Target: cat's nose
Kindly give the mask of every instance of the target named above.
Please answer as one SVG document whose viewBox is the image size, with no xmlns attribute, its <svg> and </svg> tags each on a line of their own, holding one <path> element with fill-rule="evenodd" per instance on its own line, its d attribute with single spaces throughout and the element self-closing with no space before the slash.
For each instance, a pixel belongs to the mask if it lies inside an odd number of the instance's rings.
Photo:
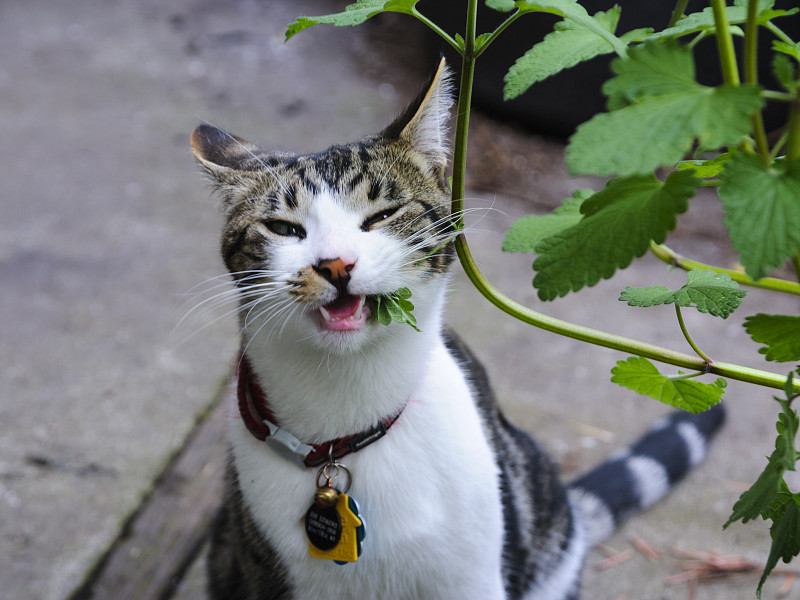
<svg viewBox="0 0 800 600">
<path fill-rule="evenodd" d="M 327 259 L 321 260 L 314 266 L 314 270 L 320 275 L 337 288 L 341 294 L 346 293 L 346 289 L 350 279 L 350 273 L 355 266 L 354 262 L 345 261 L 341 258 Z"/>
</svg>

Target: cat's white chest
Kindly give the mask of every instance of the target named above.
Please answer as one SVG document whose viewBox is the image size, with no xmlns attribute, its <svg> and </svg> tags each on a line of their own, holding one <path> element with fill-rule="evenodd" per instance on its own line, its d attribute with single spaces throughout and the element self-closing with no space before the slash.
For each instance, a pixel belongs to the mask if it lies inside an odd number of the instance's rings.
<svg viewBox="0 0 800 600">
<path fill-rule="evenodd" d="M 296 597 L 314 599 L 325 597 L 393 599 L 502 598 L 501 563 L 503 524 L 497 469 L 463 375 L 441 344 L 433 351 L 431 365 L 412 394 L 403 413 L 385 437 L 365 449 L 341 459 L 353 475 L 349 495 L 358 502 L 366 528 L 362 555 L 356 563 L 338 565 L 330 561 L 310 557 L 302 518 L 312 502 L 316 484 L 316 469 L 303 469 L 281 457 L 253 437 L 237 422 L 232 432 L 234 458 L 243 495 L 259 527 L 282 560 Z"/>
</svg>

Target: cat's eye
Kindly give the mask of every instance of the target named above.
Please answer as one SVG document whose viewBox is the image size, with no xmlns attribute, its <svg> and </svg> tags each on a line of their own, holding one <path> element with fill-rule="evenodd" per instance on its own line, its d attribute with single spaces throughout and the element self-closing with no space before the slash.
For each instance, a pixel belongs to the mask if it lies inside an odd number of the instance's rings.
<svg viewBox="0 0 800 600">
<path fill-rule="evenodd" d="M 306 236 L 305 230 L 299 225 L 280 220 L 265 221 L 266 227 L 272 232 L 278 235 L 288 237 L 296 237 L 303 240 Z"/>
<path fill-rule="evenodd" d="M 376 225 L 389 218 L 398 211 L 399 207 L 393 207 L 395 208 L 386 209 L 378 212 L 365 219 L 361 226 L 362 231 L 368 231 Z"/>
</svg>

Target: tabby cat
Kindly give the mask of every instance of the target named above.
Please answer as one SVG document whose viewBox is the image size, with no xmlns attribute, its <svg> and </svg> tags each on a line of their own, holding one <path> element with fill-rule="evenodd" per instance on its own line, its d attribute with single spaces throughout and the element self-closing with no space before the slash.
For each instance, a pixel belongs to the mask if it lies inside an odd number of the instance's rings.
<svg viewBox="0 0 800 600">
<path fill-rule="evenodd" d="M 556 466 L 531 438 L 507 422 L 496 405 L 483 368 L 467 348 L 441 324 L 445 291 L 454 254 L 447 178 L 446 126 L 452 99 L 447 68 L 443 62 L 426 90 L 383 132 L 356 142 L 305 155 L 271 152 L 211 126 L 199 126 L 192 135 L 193 152 L 221 197 L 226 217 L 220 249 L 239 293 L 242 349 L 234 391 L 243 418 L 230 423 L 231 457 L 224 505 L 214 526 L 208 564 L 210 595 L 219 600 L 317 599 L 570 599 L 579 597 L 581 568 L 588 547 L 610 533 L 623 517 L 657 500 L 704 455 L 706 443 L 723 420 L 720 407 L 696 417 L 678 413 L 664 420 L 631 447 L 569 486 L 560 484 Z M 379 300 L 405 287 L 411 291 L 418 331 L 404 324 L 381 325 L 375 317 Z"/>
</svg>

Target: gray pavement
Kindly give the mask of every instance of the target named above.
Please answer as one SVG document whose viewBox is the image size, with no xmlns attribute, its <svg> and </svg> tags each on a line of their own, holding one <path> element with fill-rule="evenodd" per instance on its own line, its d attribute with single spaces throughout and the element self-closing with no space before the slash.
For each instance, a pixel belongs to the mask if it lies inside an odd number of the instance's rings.
<svg viewBox="0 0 800 600">
<path fill-rule="evenodd" d="M 6 0 L 0 6 L 0 333 L 0 598 L 15 600 L 65 600 L 119 535 L 121 527 L 150 491 L 156 478 L 213 398 L 236 349 L 235 325 L 222 309 L 177 323 L 198 300 L 194 287 L 224 272 L 216 251 L 220 216 L 191 159 L 187 136 L 201 119 L 281 148 L 311 151 L 379 129 L 416 92 L 429 67 L 420 51 L 403 51 L 415 24 L 398 18 L 358 29 L 316 28 L 283 45 L 283 27 L 297 15 L 331 12 L 337 3 L 308 0 L 277 2 L 191 0 L 69 1 Z M 458 276 L 453 284 L 449 319 L 487 364 L 508 415 L 541 438 L 572 477 L 636 435 L 665 408 L 608 383 L 609 369 L 624 356 L 523 326 L 493 309 Z M 765 560 L 769 537 L 763 523 L 720 530 L 737 495 L 755 478 L 772 446 L 776 408 L 768 392 L 731 382 L 728 395 L 730 421 L 705 464 L 667 500 L 625 526 L 608 544 L 624 553 L 638 536 L 664 553 L 655 563 L 636 552 L 624 563 L 601 572 L 590 567 L 604 556 L 593 554 L 586 578 L 586 598 L 688 598 L 688 586 L 665 584 L 682 566 L 668 551 L 672 546 Z M 670 309 L 635 310 L 615 301 L 625 285 L 681 285 L 683 277 L 650 258 L 587 292 L 542 307 L 530 285 L 530 257 L 500 254 L 502 233 L 514 217 L 555 204 L 584 181 L 569 180 L 561 166 L 561 145 L 498 130 L 514 138 L 518 155 L 538 182 L 526 201 L 500 186 L 471 189 L 470 206 L 486 208 L 471 227 L 474 252 L 491 279 L 514 298 L 546 313 L 686 351 Z M 742 312 L 725 321 L 689 314 L 689 323 L 705 351 L 726 361 L 766 368 L 740 326 L 742 316 L 763 310 L 797 312 L 798 301 L 752 291 Z M 696 201 L 697 218 L 682 227 L 673 245 L 715 263 L 733 259 L 720 240 L 716 202 L 708 198 Z M 757 575 L 699 588 L 695 599 L 753 598 Z M 194 569 L 177 597 L 202 599 L 202 572 Z M 763 597 L 772 599 L 783 580 L 776 577 Z M 698 233 L 696 222 L 712 224 Z"/>
</svg>

